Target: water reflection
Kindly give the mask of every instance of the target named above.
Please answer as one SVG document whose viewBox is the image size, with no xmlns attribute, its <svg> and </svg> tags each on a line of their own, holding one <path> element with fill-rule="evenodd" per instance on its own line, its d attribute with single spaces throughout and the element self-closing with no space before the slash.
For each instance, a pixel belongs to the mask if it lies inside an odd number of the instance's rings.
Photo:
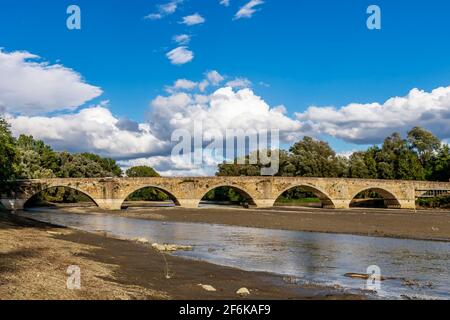
<svg viewBox="0 0 450 320">
<path fill-rule="evenodd" d="M 77 228 L 88 231 L 103 231 L 115 236 L 128 239 L 140 237 L 145 237 L 151 242 L 180 244 L 195 246 L 193 251 L 174 253 L 176 255 L 251 271 L 264 271 L 296 277 L 300 282 L 338 285 L 353 289 L 364 289 L 365 280 L 343 277 L 347 272 L 365 273 L 368 266 L 379 265 L 383 276 L 397 278 L 382 282 L 382 290 L 378 293 L 385 297 L 393 297 L 398 298 L 404 295 L 411 297 L 431 297 L 450 298 L 450 243 L 440 242 L 395 239 L 333 234 L 299 232 L 192 223 L 168 223 L 127 218 L 108 215 L 81 215 L 41 209 L 21 214 L 40 220 Z"/>
</svg>

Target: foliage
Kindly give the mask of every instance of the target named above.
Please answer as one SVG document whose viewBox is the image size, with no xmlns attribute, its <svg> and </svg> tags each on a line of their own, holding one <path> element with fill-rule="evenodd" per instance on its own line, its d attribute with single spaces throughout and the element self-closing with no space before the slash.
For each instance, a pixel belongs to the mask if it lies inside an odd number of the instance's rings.
<svg viewBox="0 0 450 320">
<path fill-rule="evenodd" d="M 0 118 L 0 181 L 5 181 L 12 178 L 14 171 L 14 163 L 16 154 L 15 149 L 15 142 L 13 138 L 9 129 L 9 126 L 6 121 Z M 4 183 L 0 184 L 4 186 Z"/>
<path fill-rule="evenodd" d="M 204 196 L 202 200 L 213 201 L 218 201 L 236 203 L 244 203 L 248 201 L 247 197 L 244 195 L 240 193 L 235 189 L 231 187 L 220 187 L 210 191 Z"/>
<path fill-rule="evenodd" d="M 417 204 L 422 207 L 429 208 L 450 208 L 450 196 L 439 196 L 441 197 L 429 198 L 420 198 L 417 200 Z"/>
<path fill-rule="evenodd" d="M 443 144 L 431 132 L 416 126 L 408 134 L 404 140 L 399 133 L 394 133 L 385 139 L 382 145 L 369 147 L 367 150 L 354 152 L 350 157 L 346 158 L 336 155 L 335 151 L 325 142 L 306 137 L 294 144 L 289 151 L 281 150 L 272 151 L 280 154 L 280 168 L 277 176 L 347 177 L 352 178 L 377 179 L 419 180 L 450 181 L 450 146 Z M 251 165 L 247 163 L 250 156 L 246 156 L 246 164 L 229 164 L 225 163 L 218 165 L 217 176 L 257 176 L 261 174 L 261 164 Z"/>
<path fill-rule="evenodd" d="M 160 175 L 152 168 L 148 166 L 134 166 L 136 167 L 132 167 L 126 170 L 126 176 L 131 177 L 159 177 Z"/>
</svg>

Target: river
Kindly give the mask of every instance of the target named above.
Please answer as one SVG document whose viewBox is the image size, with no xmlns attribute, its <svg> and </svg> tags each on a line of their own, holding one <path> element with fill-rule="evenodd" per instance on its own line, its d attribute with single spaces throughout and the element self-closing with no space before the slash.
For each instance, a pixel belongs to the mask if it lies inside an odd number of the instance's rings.
<svg viewBox="0 0 450 320">
<path fill-rule="evenodd" d="M 338 286 L 349 292 L 365 290 L 366 280 L 346 277 L 345 273 L 366 273 L 368 266 L 375 265 L 380 268 L 382 277 L 389 278 L 382 281 L 376 295 L 383 298 L 396 299 L 403 298 L 450 299 L 450 243 L 446 242 L 425 241 L 337 234 L 316 233 L 194 223 L 163 222 L 121 217 L 107 214 L 76 214 L 54 209 L 34 209 L 19 214 L 29 218 L 91 232 L 105 232 L 111 236 L 126 239 L 145 238 L 151 242 L 194 246 L 192 251 L 177 251 L 173 255 L 191 259 L 197 259 L 220 265 L 238 268 L 248 271 L 261 271 L 284 275 L 290 282 L 331 286 Z"/>
</svg>

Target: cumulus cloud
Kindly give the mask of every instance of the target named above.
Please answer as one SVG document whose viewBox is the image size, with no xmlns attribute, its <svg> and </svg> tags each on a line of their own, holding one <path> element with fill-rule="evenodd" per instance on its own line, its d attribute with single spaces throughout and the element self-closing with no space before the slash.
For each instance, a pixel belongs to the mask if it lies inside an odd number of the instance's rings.
<svg viewBox="0 0 450 320">
<path fill-rule="evenodd" d="M 166 91 L 169 93 L 173 93 L 178 91 L 181 90 L 185 90 L 189 91 L 194 89 L 198 87 L 199 85 L 198 83 L 185 79 L 177 79 L 172 86 L 166 87 Z"/>
<path fill-rule="evenodd" d="M 450 138 L 450 87 L 441 87 L 428 92 L 413 88 L 405 97 L 393 97 L 382 103 L 375 102 L 366 104 L 352 103 L 338 108 L 331 106 L 320 107 L 312 106 L 302 113 L 296 113 L 297 119 L 302 122 L 304 133 L 313 135 L 324 134 L 350 142 L 360 144 L 379 143 L 387 136 L 394 132 L 403 133 L 415 126 L 422 126 L 432 131 L 441 138 Z"/>
<path fill-rule="evenodd" d="M 149 14 L 145 16 L 144 15 L 144 19 L 153 20 L 159 20 L 163 18 L 163 15 L 159 13 L 153 13 Z"/>
<path fill-rule="evenodd" d="M 256 7 L 263 4 L 265 2 L 261 0 L 251 0 L 242 7 L 240 9 L 235 15 L 234 19 L 249 18 L 251 18 L 253 15 L 258 9 L 256 9 Z"/>
<path fill-rule="evenodd" d="M 205 22 L 205 20 L 200 14 L 196 13 L 195 14 L 183 17 L 181 23 L 187 25 L 187 26 L 191 26 L 201 24 Z"/>
<path fill-rule="evenodd" d="M 7 116 L 7 121 L 11 124 L 11 128 L 14 135 L 24 134 L 31 135 L 37 139 L 41 139 L 53 146 L 56 150 L 78 152 L 92 152 L 118 159 L 127 159 L 160 154 L 170 152 L 170 144 L 159 140 L 152 134 L 149 124 L 139 124 L 127 119 L 118 119 L 103 105 L 86 108 L 76 113 L 49 117 L 39 116 Z"/>
<path fill-rule="evenodd" d="M 0 48 L 0 108 L 4 111 L 13 113 L 30 114 L 44 113 L 62 110 L 74 110 L 88 101 L 94 99 L 102 94 L 102 90 L 98 87 L 89 84 L 84 81 L 79 73 L 71 69 L 65 67 L 59 64 L 52 65 L 45 61 L 41 61 L 40 57 L 25 51 L 4 52 Z"/>
<path fill-rule="evenodd" d="M 213 137 L 218 131 L 224 135 L 227 129 L 240 129 L 245 130 L 252 129 L 258 132 L 270 129 L 279 129 L 281 138 L 285 141 L 289 141 L 295 138 L 300 131 L 300 122 L 290 118 L 284 114 L 285 110 L 281 108 L 271 108 L 264 100 L 249 89 L 235 91 L 230 87 L 223 87 L 208 96 L 190 94 L 183 92 L 167 96 L 158 96 L 151 103 L 152 108 L 150 115 L 152 132 L 161 140 L 170 140 L 172 132 L 177 129 L 193 130 L 195 121 L 201 121 L 203 128 L 203 134 L 207 137 Z"/>
<path fill-rule="evenodd" d="M 193 81 L 186 79 L 179 79 L 175 81 L 173 85 L 169 86 L 166 86 L 166 92 L 173 94 L 180 91 L 191 91 L 197 89 L 201 92 L 205 92 L 210 85 L 215 86 L 219 86 L 220 83 L 224 81 L 225 77 L 215 70 L 204 73 L 205 78 L 198 82 Z"/>
<path fill-rule="evenodd" d="M 163 4 L 157 6 L 157 12 L 155 13 L 148 14 L 148 15 L 144 17 L 144 19 L 157 20 L 164 18 L 164 17 L 172 14 L 175 13 L 178 8 L 179 4 L 180 4 L 184 1 L 182 0 L 174 0 L 167 3 Z"/>
<path fill-rule="evenodd" d="M 226 85 L 233 88 L 248 88 L 252 86 L 252 82 L 249 80 L 245 78 L 234 78 L 236 79 L 227 82 Z"/>
<path fill-rule="evenodd" d="M 227 6 L 227 8 L 230 4 L 230 0 L 220 0 L 220 4 L 224 6 Z"/>
<path fill-rule="evenodd" d="M 206 73 L 206 77 L 207 79 L 211 84 L 216 86 L 220 84 L 224 79 L 224 78 L 220 73 L 215 70 L 213 70 L 211 71 Z"/>
<path fill-rule="evenodd" d="M 187 34 L 181 34 L 179 35 L 175 35 L 173 38 L 174 42 L 175 42 L 180 45 L 185 45 L 189 43 L 191 39 L 191 36 Z"/>
<path fill-rule="evenodd" d="M 194 56 L 194 53 L 188 49 L 189 48 L 185 46 L 181 46 L 172 50 L 166 54 L 167 57 L 173 65 L 180 65 L 185 64 L 193 60 Z"/>
</svg>

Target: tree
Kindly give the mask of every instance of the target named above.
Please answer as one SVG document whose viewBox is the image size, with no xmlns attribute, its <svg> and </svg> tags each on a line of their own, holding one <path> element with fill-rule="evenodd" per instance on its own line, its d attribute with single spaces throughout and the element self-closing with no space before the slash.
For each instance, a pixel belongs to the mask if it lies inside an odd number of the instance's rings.
<svg viewBox="0 0 450 320">
<path fill-rule="evenodd" d="M 157 177 L 161 176 L 151 167 L 147 166 L 134 166 L 136 167 L 132 167 L 127 170 L 126 171 L 126 175 L 129 177 Z"/>
<path fill-rule="evenodd" d="M 349 177 L 354 178 L 363 178 L 365 179 L 370 178 L 369 170 L 366 163 L 365 158 L 365 152 L 355 152 L 350 156 L 349 163 Z"/>
<path fill-rule="evenodd" d="M 396 178 L 402 180 L 425 180 L 425 171 L 423 167 L 416 154 L 409 149 L 405 148 L 400 153 L 398 156 L 398 162 L 397 169 Z"/>
<path fill-rule="evenodd" d="M 234 163 L 223 163 L 218 165 L 218 170 L 216 174 L 218 176 L 261 176 L 262 168 L 270 166 L 272 164 L 264 165 L 261 162 L 261 152 L 263 152 L 267 157 L 271 157 L 278 158 L 279 164 L 278 163 L 279 168 L 278 172 L 274 175 L 279 176 L 292 176 L 296 170 L 290 162 L 290 154 L 284 150 L 270 150 L 268 153 L 267 150 L 262 150 L 264 151 L 255 151 L 241 159 L 243 161 L 238 161 L 238 158 L 234 159 Z M 250 159 L 257 159 L 256 164 L 250 164 Z M 238 164 L 238 162 L 243 163 L 245 164 Z"/>
<path fill-rule="evenodd" d="M 92 161 L 96 162 L 102 167 L 104 171 L 112 173 L 111 174 L 111 176 L 118 177 L 122 176 L 122 171 L 120 167 L 116 162 L 116 161 L 110 158 L 105 158 L 101 157 L 98 155 L 90 153 L 82 153 L 81 155 L 86 158 Z"/>
<path fill-rule="evenodd" d="M 14 173 L 13 165 L 15 161 L 16 152 L 15 151 L 15 142 L 11 134 L 8 123 L 4 119 L 0 118 L 0 181 L 4 181 L 8 180 L 12 178 Z"/>
<path fill-rule="evenodd" d="M 310 137 L 304 137 L 303 140 L 296 143 L 289 149 L 292 154 L 292 163 L 295 167 L 295 176 L 322 177 L 340 177 L 344 176 L 343 160 L 337 157 L 335 151 L 331 148 L 327 142 L 316 140 Z"/>
<path fill-rule="evenodd" d="M 426 130 L 420 127 L 415 127 L 408 132 L 407 138 L 411 148 L 417 152 L 418 156 L 423 167 L 426 168 L 432 157 L 440 148 L 441 144 L 441 141 L 429 131 Z"/>
<path fill-rule="evenodd" d="M 16 142 L 16 148 L 17 158 L 16 156 L 15 170 L 16 176 L 20 178 L 32 179 L 47 178 L 52 178 L 56 176 L 56 173 L 59 169 L 59 165 L 57 155 L 50 146 L 46 145 L 42 140 L 35 140 L 32 136 L 20 135 Z"/>
<path fill-rule="evenodd" d="M 409 146 L 407 140 L 402 139 L 399 133 L 395 133 L 385 139 L 380 151 L 375 154 L 375 159 L 377 163 L 378 178 L 383 179 L 421 180 L 425 178 L 424 170 L 419 160 L 417 155 Z"/>
<path fill-rule="evenodd" d="M 444 145 L 439 151 L 437 155 L 431 160 L 430 165 L 431 169 L 431 173 L 428 178 L 432 180 L 443 181 L 450 181 L 450 149 L 449 145 Z"/>
<path fill-rule="evenodd" d="M 90 177 L 94 178 L 99 177 L 110 177 L 114 176 L 112 172 L 107 171 L 96 161 L 92 160 L 88 157 L 81 154 L 71 154 L 66 152 L 58 153 L 58 159 L 60 166 L 57 176 L 63 178 L 83 178 Z"/>
</svg>

